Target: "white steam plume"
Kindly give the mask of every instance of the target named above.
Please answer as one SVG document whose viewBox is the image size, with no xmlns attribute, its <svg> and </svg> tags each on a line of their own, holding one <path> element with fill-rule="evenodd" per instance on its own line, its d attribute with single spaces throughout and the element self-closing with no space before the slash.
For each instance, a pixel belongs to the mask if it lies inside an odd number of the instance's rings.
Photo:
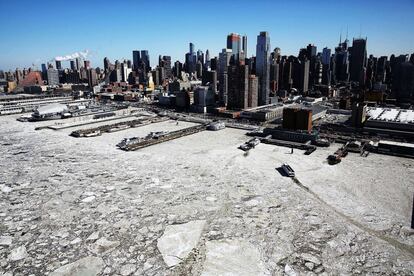
<svg viewBox="0 0 414 276">
<path fill-rule="evenodd" d="M 56 61 L 63 61 L 72 60 L 77 58 L 81 58 L 86 59 L 89 53 L 89 50 L 85 50 L 85 51 L 76 52 L 72 54 L 63 56 L 58 56 L 53 59 Z"/>
</svg>

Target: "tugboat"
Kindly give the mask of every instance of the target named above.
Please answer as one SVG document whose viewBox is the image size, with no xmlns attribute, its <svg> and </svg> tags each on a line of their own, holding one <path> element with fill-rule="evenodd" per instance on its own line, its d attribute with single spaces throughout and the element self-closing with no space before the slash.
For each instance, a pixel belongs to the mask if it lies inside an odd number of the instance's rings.
<svg viewBox="0 0 414 276">
<path fill-rule="evenodd" d="M 116 146 L 121 149 L 126 149 L 129 145 L 137 143 L 142 141 L 144 139 L 137 137 L 133 137 L 131 138 L 125 138 L 119 143 Z"/>
<path fill-rule="evenodd" d="M 261 141 L 257 138 L 254 138 L 250 140 L 246 143 L 252 148 L 253 148 L 259 144 L 260 144 Z"/>
<path fill-rule="evenodd" d="M 331 155 L 329 155 L 327 159 L 329 164 L 332 165 L 333 165 L 337 164 L 341 162 L 341 157 L 339 155 L 335 154 Z"/>
<path fill-rule="evenodd" d="M 284 172 L 285 172 L 287 176 L 291 177 L 295 177 L 295 172 L 288 164 L 284 163 L 281 167 Z"/>
</svg>

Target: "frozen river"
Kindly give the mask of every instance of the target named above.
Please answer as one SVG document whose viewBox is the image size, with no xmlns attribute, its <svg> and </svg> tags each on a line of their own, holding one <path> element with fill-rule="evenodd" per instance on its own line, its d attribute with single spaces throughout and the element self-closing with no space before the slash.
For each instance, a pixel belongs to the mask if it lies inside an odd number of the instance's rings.
<svg viewBox="0 0 414 276">
<path fill-rule="evenodd" d="M 195 125 L 191 123 L 168 121 L 91 138 L 73 138 L 68 135 L 74 128 L 57 131 L 46 129 L 35 132 L 34 127 L 52 124 L 48 122 L 33 123 L 16 121 L 16 116 L 2 116 L 0 122 L 0 275 L 266 275 L 288 275 L 389 274 L 412 275 L 414 271 L 414 232 L 409 228 L 414 190 L 414 161 L 409 159 L 372 154 L 365 158 L 351 153 L 339 164 L 331 167 L 325 160 L 339 145 L 317 149 L 310 157 L 296 149 L 292 155 L 288 148 L 260 144 L 246 156 L 237 147 L 248 139 L 242 130 L 230 129 L 214 132 L 206 131 L 132 152 L 119 151 L 115 146 L 122 138 L 145 135 L 152 131 L 169 131 Z M 281 176 L 275 168 L 286 162 L 293 167 L 300 185 L 289 178 Z"/>
</svg>

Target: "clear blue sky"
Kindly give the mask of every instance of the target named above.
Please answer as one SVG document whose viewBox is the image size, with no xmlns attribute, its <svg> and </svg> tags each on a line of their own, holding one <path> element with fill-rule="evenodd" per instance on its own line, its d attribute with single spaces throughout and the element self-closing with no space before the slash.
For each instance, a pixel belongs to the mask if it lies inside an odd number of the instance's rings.
<svg viewBox="0 0 414 276">
<path fill-rule="evenodd" d="M 255 53 L 256 34 L 264 30 L 269 32 L 271 39 L 271 48 L 280 47 L 283 55 L 297 54 L 300 48 L 312 43 L 316 45 L 319 51 L 326 46 L 332 48 L 337 45 L 341 28 L 344 36 L 348 25 L 350 39 L 361 34 L 368 37 L 368 53 L 376 55 L 405 54 L 414 53 L 414 0 L 349 0 L 345 1 L 321 0 L 291 0 L 287 1 L 271 0 L 240 0 L 236 1 L 220 0 L 191 1 L 169 0 L 100 0 L 52 0 L 31 1 L 27 0 L 0 1 L 0 69 L 6 70 L 27 67 L 34 63 L 39 65 L 59 55 L 64 55 L 87 49 L 91 51 L 90 59 L 94 67 L 103 67 L 103 59 L 106 55 L 112 60 L 125 58 L 132 59 L 131 52 L 135 49 L 148 49 L 151 57 L 151 65 L 157 62 L 159 54 L 172 56 L 173 60 L 183 60 L 190 41 L 195 44 L 196 49 L 210 50 L 210 56 L 215 56 L 226 44 L 226 36 L 230 31 L 248 35 L 248 57 Z"/>
</svg>

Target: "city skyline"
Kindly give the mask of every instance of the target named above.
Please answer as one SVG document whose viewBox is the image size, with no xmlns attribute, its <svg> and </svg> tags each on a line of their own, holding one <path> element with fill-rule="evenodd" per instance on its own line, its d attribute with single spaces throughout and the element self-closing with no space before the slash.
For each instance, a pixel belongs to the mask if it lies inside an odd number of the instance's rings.
<svg viewBox="0 0 414 276">
<path fill-rule="evenodd" d="M 56 56 L 65 55 L 88 49 L 90 53 L 89 59 L 93 67 L 103 67 L 103 58 L 107 57 L 111 60 L 132 59 L 131 50 L 148 49 L 152 64 L 157 64 L 158 55 L 170 55 L 173 61 L 178 60 L 183 61 L 190 41 L 195 44 L 195 50 L 200 49 L 205 52 L 209 48 L 211 58 L 217 55 L 226 45 L 225 37 L 230 33 L 235 32 L 248 37 L 248 57 L 255 53 L 256 37 L 261 31 L 269 32 L 271 49 L 280 47 L 282 55 L 298 55 L 300 49 L 311 43 L 318 47 L 318 53 L 325 47 L 332 49 L 337 46 L 342 28 L 342 39 L 345 39 L 348 29 L 348 39 L 352 42 L 353 37 L 368 37 L 367 45 L 368 53 L 376 56 L 396 54 L 410 54 L 414 52 L 414 39 L 410 34 L 409 27 L 414 20 L 407 16 L 414 6 L 412 1 L 404 1 L 391 5 L 386 1 L 359 3 L 352 1 L 347 4 L 330 3 L 325 1 L 319 1 L 309 10 L 308 4 L 297 1 L 293 3 L 272 3 L 268 1 L 258 1 L 246 8 L 246 3 L 235 3 L 224 1 L 228 9 L 244 15 L 230 22 L 225 20 L 229 15 L 226 9 L 218 10 L 219 2 L 211 1 L 205 11 L 190 13 L 180 12 L 203 6 L 201 2 L 157 3 L 144 2 L 124 4 L 119 14 L 120 4 L 110 5 L 105 1 L 84 4 L 63 9 L 60 4 L 44 2 L 34 5 L 28 1 L 26 6 L 33 14 L 47 8 L 47 16 L 40 22 L 28 25 L 24 19 L 28 12 L 22 11 L 11 20 L 0 19 L 3 27 L 0 31 L 3 37 L 11 38 L 14 44 L 0 43 L 0 70 L 10 70 L 27 68 L 34 64 L 40 69 L 40 64 L 51 60 Z M 0 7 L 5 10 L 17 8 L 17 3 L 1 3 Z M 261 7 L 265 7 L 259 21 L 257 12 Z M 214 20 L 210 20 L 211 12 L 216 10 Z M 366 12 L 370 6 L 378 13 Z M 342 11 L 345 18 L 338 17 L 337 11 Z M 276 16 L 271 12 L 272 8 L 277 8 Z M 24 40 L 35 42 L 24 44 Z M 348 16 L 352 10 L 352 20 Z M 322 31 L 308 32 L 310 29 Z"/>
</svg>

